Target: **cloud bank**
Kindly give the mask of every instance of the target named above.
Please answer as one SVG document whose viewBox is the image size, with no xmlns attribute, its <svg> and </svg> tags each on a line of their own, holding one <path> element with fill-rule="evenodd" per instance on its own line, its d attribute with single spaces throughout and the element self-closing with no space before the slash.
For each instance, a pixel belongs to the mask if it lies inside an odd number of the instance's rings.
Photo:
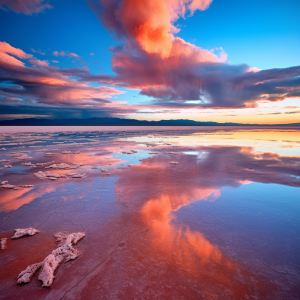
<svg viewBox="0 0 300 300">
<path fill-rule="evenodd" d="M 204 10 L 208 8 L 211 2 L 210 0 L 169 0 L 165 1 L 155 0 L 107 0 L 93 1 L 89 1 L 91 7 L 98 15 L 104 25 L 118 38 L 126 41 L 121 45 L 110 50 L 114 53 L 112 60 L 112 67 L 117 76 L 102 76 L 94 77 L 93 80 L 140 90 L 142 94 L 156 99 L 150 103 L 155 106 L 182 108 L 233 108 L 254 107 L 258 101 L 279 101 L 289 97 L 300 97 L 300 66 L 282 69 L 261 70 L 245 65 L 231 65 L 226 62 L 228 56 L 221 47 L 219 55 L 186 42 L 174 35 L 180 31 L 174 24 L 178 19 L 193 15 L 196 10 Z"/>
<path fill-rule="evenodd" d="M 126 113 L 135 111 L 136 109 L 119 101 L 112 102 L 110 98 L 116 95 L 120 95 L 124 92 L 112 87 L 102 85 L 98 86 L 89 86 L 90 82 L 82 82 L 78 80 L 69 78 L 75 76 L 79 77 L 86 76 L 91 74 L 87 68 L 60 69 L 57 67 L 50 66 L 48 61 L 35 59 L 31 54 L 27 54 L 22 50 L 14 47 L 5 42 L 0 42 L 0 102 L 2 106 L 9 106 L 12 112 L 24 107 L 29 106 L 41 115 L 41 110 L 48 111 L 47 107 L 52 106 L 77 110 L 82 109 L 88 112 L 96 109 L 100 114 L 105 112 L 109 115 L 116 113 Z M 18 106 L 18 109 L 14 109 L 10 106 Z M 55 113 L 55 107 L 51 110 Z M 29 63 L 32 66 L 25 66 Z"/>
</svg>

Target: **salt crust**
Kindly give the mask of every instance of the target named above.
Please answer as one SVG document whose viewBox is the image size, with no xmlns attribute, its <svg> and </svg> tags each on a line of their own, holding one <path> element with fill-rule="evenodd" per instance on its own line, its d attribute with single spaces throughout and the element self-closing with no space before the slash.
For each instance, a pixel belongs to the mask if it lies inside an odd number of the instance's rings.
<svg viewBox="0 0 300 300">
<path fill-rule="evenodd" d="M 62 169 L 74 169 L 78 168 L 84 164 L 80 163 L 74 163 L 70 165 L 65 163 L 61 163 L 59 164 L 53 164 L 49 166 L 45 167 L 46 168 Z"/>
<path fill-rule="evenodd" d="M 16 239 L 26 235 L 30 235 L 31 236 L 36 234 L 40 232 L 40 231 L 31 227 L 27 228 L 21 229 L 15 229 L 16 232 L 15 233 L 13 237 L 12 238 L 12 239 Z"/>
<path fill-rule="evenodd" d="M 49 287 L 52 285 L 54 278 L 54 273 L 60 263 L 75 259 L 80 255 L 80 252 L 71 246 L 75 244 L 85 236 L 85 233 L 81 232 L 69 234 L 61 232 L 54 235 L 58 243 L 59 241 L 59 247 L 46 257 L 42 262 L 30 265 L 23 271 L 18 275 L 18 283 L 26 283 L 30 282 L 32 277 L 36 271 L 40 268 L 42 268 L 40 273 L 38 279 L 42 281 L 42 286 Z"/>
<path fill-rule="evenodd" d="M 177 165 L 179 163 L 175 161 L 171 161 L 171 162 L 168 163 L 170 164 Z"/>
<path fill-rule="evenodd" d="M 36 177 L 42 180 L 48 179 L 53 180 L 57 180 L 59 178 L 64 178 L 68 177 L 77 178 L 81 178 L 85 176 L 86 174 L 87 173 L 82 174 L 74 173 L 70 172 L 66 174 L 59 174 L 47 171 L 45 172 L 40 171 L 34 174 Z"/>
<path fill-rule="evenodd" d="M 6 248 L 7 238 L 1 238 L 0 241 L 0 249 L 3 250 Z"/>
</svg>

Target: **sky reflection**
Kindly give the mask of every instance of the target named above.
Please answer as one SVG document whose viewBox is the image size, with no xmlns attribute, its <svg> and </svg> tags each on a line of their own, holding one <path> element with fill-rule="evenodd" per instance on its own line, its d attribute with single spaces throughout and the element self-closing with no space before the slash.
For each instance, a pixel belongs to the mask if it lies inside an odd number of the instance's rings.
<svg viewBox="0 0 300 300">
<path fill-rule="evenodd" d="M 95 132 L 73 134 L 69 133 L 44 135 L 41 147 L 31 148 L 23 144 L 27 134 L 20 136 L 14 134 L 15 145 L 8 146 L 11 136 L 4 139 L 6 149 L 1 152 L 0 160 L 9 157 L 12 168 L 0 170 L 1 180 L 7 180 L 13 185 L 34 184 L 34 188 L 17 190 L 0 189 L 0 222 L 4 225 L 0 235 L 8 236 L 15 226 L 36 226 L 45 230 L 43 243 L 51 246 L 53 230 L 84 230 L 87 238 L 80 244 L 82 255 L 70 269 L 61 269 L 53 286 L 46 299 L 60 298 L 66 289 L 72 289 L 68 297 L 90 297 L 129 299 L 140 295 L 154 299 L 198 299 L 283 299 L 287 296 L 291 299 L 297 299 L 298 292 L 294 284 L 300 277 L 298 262 L 290 253 L 284 260 L 274 259 L 264 263 L 260 261 L 261 253 L 270 253 L 269 244 L 277 256 L 282 255 L 282 249 L 272 241 L 282 240 L 282 231 L 288 238 L 286 246 L 298 244 L 288 239 L 297 239 L 292 232 L 299 224 L 289 222 L 295 210 L 300 209 L 293 200 L 293 210 L 284 210 L 284 201 L 299 198 L 300 172 L 299 132 L 291 131 L 266 132 L 256 135 L 251 131 L 210 131 L 184 132 L 175 131 L 114 133 L 110 134 Z M 83 178 L 60 178 L 55 181 L 37 179 L 33 174 L 39 170 L 46 171 L 45 167 L 24 167 L 21 174 L 19 170 L 21 162 L 8 154 L 21 150 L 28 151 L 32 163 L 41 163 L 53 160 L 57 163 L 84 163 L 80 168 L 73 170 L 49 170 L 59 174 L 70 172 L 87 173 Z M 257 220 L 255 208 L 265 204 L 268 209 L 262 209 L 265 221 L 260 221 L 248 231 L 243 226 L 245 220 Z M 259 233 L 283 211 L 286 222 L 277 224 L 277 230 L 263 236 Z M 262 195 L 269 195 L 277 187 L 283 187 L 288 191 L 280 195 L 280 206 L 274 196 L 266 205 L 265 197 L 258 197 L 258 185 Z M 16 288 L 13 284 L 15 279 L 12 273 L 0 291 L 7 293 Z M 35 294 L 37 286 L 27 285 L 22 289 L 28 291 L 28 298 Z M 273 274 L 279 263 L 287 272 Z M 61 154 L 65 150 L 80 151 L 80 154 Z M 288 143 L 293 151 L 288 155 L 283 151 Z M 244 243 L 238 244 L 238 235 L 245 235 Z M 30 134 L 31 144 L 41 137 Z M 10 251 L 5 251 L 3 257 L 10 260 Z M 84 275 L 84 284 L 72 288 L 76 282 L 81 282 Z M 77 271 L 71 282 L 66 279 Z M 249 251 L 249 260 L 241 254 Z M 130 150 L 136 150 L 132 154 L 122 153 Z M 285 274 L 297 274 L 292 279 Z M 107 169 L 109 173 L 100 172 L 101 168 Z M 15 256 L 21 254 L 16 250 L 12 250 Z M 17 272 L 18 265 L 10 267 Z M 72 140 L 73 146 L 66 145 Z M 63 144 L 53 143 L 62 140 Z M 179 162 L 175 166 L 171 161 Z M 253 244 L 246 243 L 253 239 Z M 48 152 L 55 153 L 49 157 Z M 245 209 L 245 202 L 249 207 Z"/>
</svg>

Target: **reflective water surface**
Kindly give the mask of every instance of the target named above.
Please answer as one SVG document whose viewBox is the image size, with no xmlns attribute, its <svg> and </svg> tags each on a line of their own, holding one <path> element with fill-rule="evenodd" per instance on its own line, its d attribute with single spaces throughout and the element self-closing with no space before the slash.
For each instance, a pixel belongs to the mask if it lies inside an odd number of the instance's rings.
<svg viewBox="0 0 300 300">
<path fill-rule="evenodd" d="M 193 128 L 118 128 L 100 129 L 87 127 L 83 130 L 70 127 L 35 130 L 33 126 L 30 131 L 16 128 L 0 130 L 0 181 L 6 181 L 15 187 L 10 189 L 2 187 L 0 191 L 0 238 L 8 238 L 6 249 L 0 251 L 0 299 L 300 299 L 300 129 L 229 128 L 205 127 Z M 57 247 L 53 234 L 60 231 L 73 232 L 83 231 L 87 236 L 75 246 L 82 254 L 76 259 L 61 265 L 55 273 L 55 279 L 51 288 L 43 288 L 35 275 L 29 284 L 17 285 L 17 275 L 29 265 L 41 261 Z M 41 231 L 37 235 L 11 240 L 15 228 L 33 227 Z M 66 176 L 62 178 L 41 180 L 33 174 L 47 171 Z M 83 164 L 74 169 L 46 168 L 54 164 Z M 69 173 L 86 174 L 81 178 L 72 178 Z M 34 166 L 26 165 L 30 161 Z"/>
</svg>

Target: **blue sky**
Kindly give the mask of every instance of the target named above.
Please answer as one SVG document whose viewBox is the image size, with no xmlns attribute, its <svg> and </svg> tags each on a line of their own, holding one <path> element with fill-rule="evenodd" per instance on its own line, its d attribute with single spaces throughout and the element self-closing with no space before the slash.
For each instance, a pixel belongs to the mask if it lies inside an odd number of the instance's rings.
<svg viewBox="0 0 300 300">
<path fill-rule="evenodd" d="M 139 85 L 135 85 L 121 76 L 126 70 L 121 70 L 119 75 L 112 67 L 112 58 L 118 56 L 123 50 L 112 53 L 110 49 L 119 45 L 127 45 L 134 41 L 141 48 L 136 55 L 145 58 L 145 49 L 136 37 L 127 33 L 116 40 L 116 28 L 107 26 L 98 14 L 97 9 L 104 11 L 108 8 L 94 0 L 97 10 L 83 0 L 62 1 L 54 0 L 40 2 L 50 4 L 52 8 L 47 8 L 37 13 L 26 14 L 16 8 L 3 4 L 8 1 L 0 0 L 0 25 L 2 29 L 0 33 L 0 40 L 28 54 L 32 54 L 36 59 L 49 62 L 49 66 L 54 66 L 60 69 L 87 68 L 91 74 L 101 74 L 113 77 L 121 77 L 122 83 L 115 78 L 85 81 L 86 85 L 92 87 L 107 86 L 125 93 L 109 95 L 109 101 L 123 101 L 126 106 L 146 105 L 148 110 L 155 112 L 168 109 L 175 119 L 180 109 L 180 118 L 195 119 L 202 108 L 207 112 L 214 109 L 224 112 L 224 108 L 232 109 L 253 108 L 260 100 L 254 97 L 243 100 L 238 104 L 236 99 L 227 103 L 212 99 L 216 95 L 211 95 L 210 89 L 199 88 L 199 93 L 190 90 L 186 85 L 179 91 L 173 86 L 160 86 L 157 92 L 145 90 L 145 82 Z M 243 64 L 263 70 L 278 68 L 286 69 L 300 65 L 300 30 L 299 21 L 300 1 L 293 0 L 281 1 L 236 1 L 213 0 L 205 10 L 196 10 L 191 17 L 191 11 L 187 10 L 184 18 L 179 17 L 171 22 L 181 31 L 172 35 L 179 38 L 202 49 L 210 50 L 221 47 L 227 55 L 227 60 L 219 63 L 235 66 Z M 42 100 L 31 92 L 22 96 L 17 104 L 8 102 L 7 97 L 14 97 L 13 91 L 1 90 L 0 103 L 6 106 L 4 119 L 9 115 L 9 104 L 14 117 L 16 113 L 15 108 L 29 105 L 34 102 L 34 106 L 54 105 L 51 101 Z M 137 112 L 144 108 L 133 107 L 116 112 L 122 116 L 140 118 Z M 56 103 L 56 107 L 74 106 L 75 110 L 86 109 L 86 104 L 82 105 L 67 100 L 63 103 Z M 54 51 L 64 51 L 68 53 L 76 53 L 79 57 L 57 56 L 53 55 Z M 0 87 L 9 84 L 15 85 L 20 79 L 10 81 L 5 78 L 0 79 Z M 295 97 L 284 98 L 298 106 L 298 94 L 294 91 Z M 127 0 L 116 1 L 116 11 L 121 9 L 121 4 Z M 23 61 L 27 67 L 34 68 L 29 61 Z M 102 116 L 101 107 L 96 104 L 95 108 Z M 190 107 L 189 103 L 199 103 L 199 107 Z M 68 79 L 78 80 L 79 76 L 75 74 Z M 131 52 L 127 58 L 131 59 L 135 50 L 126 50 Z M 24 0 L 25 5 L 31 5 L 32 0 Z M 295 81 L 298 75 L 294 73 L 290 79 Z M 114 111 L 110 110 L 105 115 L 114 115 Z M 299 85 L 294 83 L 295 90 L 299 90 Z M 227 77 L 222 79 L 222 84 L 228 81 Z M 203 98 L 206 107 L 200 106 Z M 161 119 L 163 114 L 159 113 L 156 118 Z M 146 53 L 152 59 L 153 52 Z M 150 88 L 158 88 L 158 82 Z M 132 11 L 133 16 L 139 12 L 137 7 L 137 11 Z M 43 55 L 32 51 L 32 49 L 45 54 Z M 201 74 L 197 80 L 204 80 Z M 245 73 L 245 68 L 237 72 Z M 144 113 L 143 118 L 151 117 Z M 267 98 L 273 100 L 275 95 L 271 96 Z M 223 72 L 232 72 L 232 68 Z M 187 5 L 193 0 L 186 0 Z M 166 94 L 166 89 L 173 91 Z M 121 25 L 126 29 L 127 23 Z M 50 116 L 55 117 L 54 111 Z M 144 0 L 140 2 L 149 2 L 149 0 Z M 161 88 L 164 89 L 162 97 Z M 89 112 L 83 115 L 89 116 Z M 219 54 L 217 49 L 214 53 Z M 186 105 L 182 106 L 183 101 Z"/>
</svg>

